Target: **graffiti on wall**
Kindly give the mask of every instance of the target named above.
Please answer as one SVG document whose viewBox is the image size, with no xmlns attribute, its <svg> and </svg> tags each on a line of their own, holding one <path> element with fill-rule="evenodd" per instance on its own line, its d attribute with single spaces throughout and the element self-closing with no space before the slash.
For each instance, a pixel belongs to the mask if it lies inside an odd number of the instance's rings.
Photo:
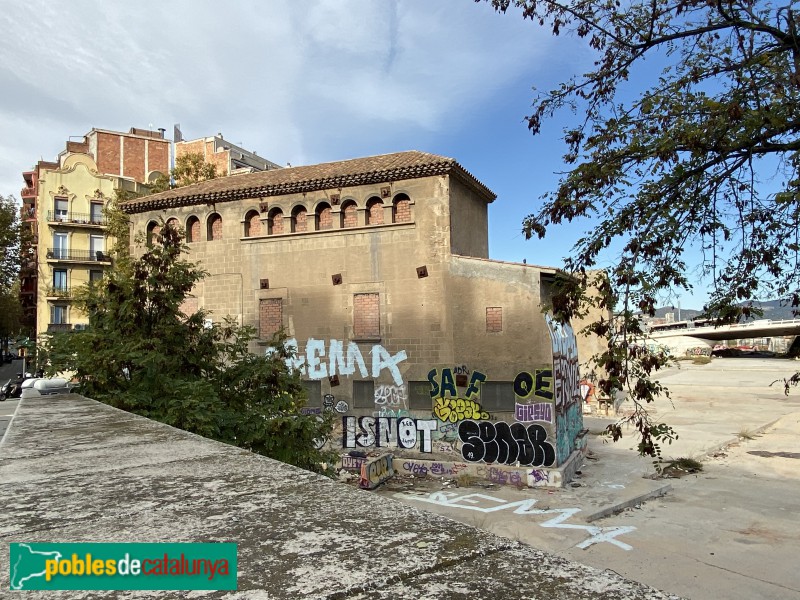
<svg viewBox="0 0 800 600">
<path fill-rule="evenodd" d="M 490 422 L 466 420 L 459 424 L 458 434 L 462 443 L 461 448 L 462 457 L 469 462 L 480 462 L 504 464 L 519 464 L 523 466 L 552 466 L 556 459 L 556 454 L 553 446 L 548 440 L 547 432 L 543 426 L 536 424 L 526 426 L 521 423 Z"/>
<path fill-rule="evenodd" d="M 603 527 L 567 521 L 581 510 L 577 508 L 545 509 L 533 508 L 538 500 L 532 499 L 511 502 L 484 494 L 467 494 L 461 495 L 457 492 L 448 492 L 442 491 L 428 494 L 412 493 L 398 493 L 394 496 L 405 500 L 417 501 L 452 508 L 488 513 L 513 509 L 514 515 L 555 515 L 546 521 L 539 523 L 542 528 L 560 528 L 584 532 L 590 536 L 575 546 L 584 549 L 599 543 L 609 543 L 627 551 L 632 550 L 632 546 L 616 538 L 623 534 L 635 531 L 637 527 L 629 526 Z"/>
<path fill-rule="evenodd" d="M 391 454 L 387 454 L 365 462 L 361 466 L 359 485 L 362 489 L 373 489 L 385 481 L 394 476 L 395 472 L 393 466 L 393 458 Z"/>
<path fill-rule="evenodd" d="M 424 453 L 432 453 L 432 433 L 437 430 L 437 421 L 433 419 L 413 419 L 409 417 L 396 418 L 363 416 L 364 417 L 342 416 L 342 423 L 343 435 L 342 442 L 344 448 L 369 447 L 396 447 L 404 449 L 414 449 L 419 443 L 419 450 Z"/>
<path fill-rule="evenodd" d="M 515 417 L 517 421 L 526 422 L 540 421 L 542 422 L 553 423 L 553 405 L 549 403 L 521 404 L 516 402 L 515 407 Z"/>
<path fill-rule="evenodd" d="M 581 402 L 580 379 L 578 365 L 577 343 L 573 329 L 569 324 L 556 321 L 550 314 L 546 314 L 545 319 L 550 333 L 553 358 L 553 382 L 556 418 L 555 425 L 556 458 L 559 465 L 566 461 L 575 447 L 575 441 L 583 426 L 583 419 Z"/>
<path fill-rule="evenodd" d="M 345 455 L 342 458 L 342 468 L 349 470 L 360 470 L 362 464 L 366 462 L 367 459 L 364 457 Z"/>
<path fill-rule="evenodd" d="M 398 364 L 407 359 L 405 350 L 392 354 L 379 344 L 373 345 L 369 353 L 371 357 L 371 370 L 367 369 L 366 363 L 358 344 L 352 340 L 346 344 L 342 341 L 331 338 L 326 345 L 326 341 L 309 338 L 302 353 L 295 338 L 284 341 L 285 347 L 293 352 L 293 356 L 285 360 L 289 370 L 297 370 L 312 381 L 337 376 L 352 376 L 358 372 L 362 378 L 378 379 L 384 371 L 388 372 L 397 387 L 404 383 Z M 272 349 L 267 348 L 267 354 L 271 353 Z"/>
<path fill-rule="evenodd" d="M 442 369 L 441 375 L 436 368 L 429 370 L 428 376 L 428 380 L 431 385 L 430 395 L 432 399 L 449 396 L 455 398 L 459 397 L 456 378 L 453 373 L 453 369 L 449 368 Z M 463 398 L 468 399 L 472 399 L 480 393 L 480 384 L 486 381 L 486 375 L 478 371 L 473 371 L 466 385 L 461 387 L 467 387 Z M 458 375 L 465 375 L 462 372 Z"/>
<path fill-rule="evenodd" d="M 445 423 L 449 422 L 452 423 L 468 419 L 488 420 L 490 416 L 488 412 L 484 411 L 480 404 L 470 399 L 458 398 L 444 398 L 440 397 L 435 399 L 433 410 L 434 415 L 440 420 Z"/>
<path fill-rule="evenodd" d="M 430 475 L 435 477 L 456 476 L 461 472 L 467 469 L 468 465 L 461 463 L 430 462 L 425 461 L 405 460 L 401 468 L 410 474 L 421 477 Z"/>
<path fill-rule="evenodd" d="M 400 385 L 379 384 L 374 391 L 374 403 L 378 406 L 396 406 L 407 407 L 407 402 L 406 386 Z"/>
</svg>

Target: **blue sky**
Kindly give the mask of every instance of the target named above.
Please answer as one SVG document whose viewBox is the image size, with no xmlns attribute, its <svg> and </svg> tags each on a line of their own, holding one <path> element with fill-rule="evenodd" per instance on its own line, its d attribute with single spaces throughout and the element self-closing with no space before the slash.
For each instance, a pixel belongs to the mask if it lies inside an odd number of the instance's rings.
<svg viewBox="0 0 800 600">
<path fill-rule="evenodd" d="M 54 3 L 31 0 L 5 6 L 0 16 L 0 131 L 0 194 L 18 196 L 23 183 L 21 173 L 41 158 L 53 161 L 69 136 L 80 136 L 93 128 L 126 130 L 133 126 L 171 129 L 178 122 L 187 140 L 222 132 L 225 138 L 280 164 L 300 165 L 413 149 L 454 157 L 499 196 L 490 209 L 490 256 L 496 259 L 557 266 L 590 223 L 554 228 L 544 240 L 525 241 L 520 232 L 522 218 L 538 209 L 540 195 L 555 186 L 563 152 L 559 134 L 572 115 L 561 115 L 534 138 L 524 122 L 535 86 L 547 90 L 565 77 L 588 70 L 592 57 L 583 44 L 568 36 L 556 38 L 512 12 L 497 15 L 488 4 L 462 0 L 344 0 L 237 2 L 140 0 L 135 3 L 91 2 Z M 682 300 L 683 307 L 701 307 L 703 295 Z"/>
</svg>

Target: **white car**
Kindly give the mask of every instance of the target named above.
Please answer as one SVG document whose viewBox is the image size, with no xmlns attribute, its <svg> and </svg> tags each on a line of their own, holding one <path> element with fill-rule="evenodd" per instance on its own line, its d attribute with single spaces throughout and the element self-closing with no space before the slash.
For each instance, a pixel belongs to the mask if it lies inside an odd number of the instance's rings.
<svg viewBox="0 0 800 600">
<path fill-rule="evenodd" d="M 62 378 L 32 378 L 25 380 L 22 384 L 21 398 L 37 397 L 46 395 L 70 393 L 72 389 L 66 379 Z"/>
</svg>

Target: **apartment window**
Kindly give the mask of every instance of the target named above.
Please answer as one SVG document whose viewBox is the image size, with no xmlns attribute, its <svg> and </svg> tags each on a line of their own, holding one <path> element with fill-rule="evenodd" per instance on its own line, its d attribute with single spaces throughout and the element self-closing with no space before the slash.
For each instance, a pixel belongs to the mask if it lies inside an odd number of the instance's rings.
<svg viewBox="0 0 800 600">
<path fill-rule="evenodd" d="M 105 250 L 105 241 L 103 236 L 90 235 L 90 257 L 98 260 L 102 260 Z"/>
<path fill-rule="evenodd" d="M 486 332 L 491 333 L 498 333 L 503 331 L 502 314 L 502 307 L 486 307 Z"/>
<path fill-rule="evenodd" d="M 96 270 L 94 269 L 89 271 L 89 280 L 90 284 L 94 284 L 101 281 L 103 278 L 103 274 L 104 274 L 103 270 Z"/>
<path fill-rule="evenodd" d="M 354 320 L 354 337 L 358 339 L 375 339 L 380 337 L 380 299 L 378 293 L 354 294 L 353 310 Z"/>
<path fill-rule="evenodd" d="M 59 325 L 68 323 L 67 314 L 67 306 L 61 305 L 51 305 L 51 324 L 57 324 Z"/>
<path fill-rule="evenodd" d="M 259 337 L 263 339 L 269 339 L 276 333 L 281 330 L 283 324 L 282 311 L 282 299 L 278 298 L 274 299 L 264 299 L 260 300 L 259 311 Z"/>
<path fill-rule="evenodd" d="M 359 409 L 372 409 L 375 407 L 374 398 L 374 381 L 370 380 L 368 381 L 353 381 L 353 398 L 354 408 Z"/>
<path fill-rule="evenodd" d="M 54 207 L 55 219 L 53 220 L 60 221 L 66 221 L 68 218 L 68 200 L 65 198 L 55 198 L 54 203 Z"/>
<path fill-rule="evenodd" d="M 53 235 L 53 257 L 57 259 L 64 259 L 68 258 L 68 236 L 66 233 L 56 232 Z"/>
<path fill-rule="evenodd" d="M 103 209 L 103 204 L 101 203 L 92 202 L 90 206 L 90 219 L 93 224 L 101 224 L 104 222 Z"/>
<path fill-rule="evenodd" d="M 54 290 L 61 291 L 67 291 L 67 269 L 53 269 L 53 286 Z"/>
</svg>

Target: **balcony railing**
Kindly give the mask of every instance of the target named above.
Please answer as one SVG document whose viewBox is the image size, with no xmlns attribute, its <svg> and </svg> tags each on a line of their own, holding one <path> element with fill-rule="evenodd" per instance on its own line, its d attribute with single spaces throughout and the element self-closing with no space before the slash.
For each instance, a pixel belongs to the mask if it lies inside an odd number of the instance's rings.
<svg viewBox="0 0 800 600">
<path fill-rule="evenodd" d="M 48 248 L 46 254 L 46 259 L 51 260 L 90 262 L 96 262 L 111 263 L 112 260 L 110 255 L 102 251 L 97 251 L 93 252 L 86 250 L 59 249 Z"/>
<path fill-rule="evenodd" d="M 32 187 L 26 186 L 21 189 L 21 191 L 20 195 L 23 197 L 34 197 L 37 195 L 37 191 L 36 187 Z"/>
<path fill-rule="evenodd" d="M 50 323 L 48 325 L 47 332 L 50 333 L 63 332 L 72 330 L 73 325 L 69 323 L 57 323 L 59 324 Z"/>
<path fill-rule="evenodd" d="M 56 222 L 74 224 L 97 225 L 101 226 L 106 224 L 106 219 L 104 215 L 85 213 L 69 212 L 65 214 L 63 213 L 57 213 L 54 211 L 48 211 L 48 215 L 47 218 L 48 222 Z"/>
<path fill-rule="evenodd" d="M 49 286 L 46 293 L 47 297 L 54 298 L 67 299 L 72 297 L 72 291 L 70 287 L 59 287 Z"/>
</svg>

